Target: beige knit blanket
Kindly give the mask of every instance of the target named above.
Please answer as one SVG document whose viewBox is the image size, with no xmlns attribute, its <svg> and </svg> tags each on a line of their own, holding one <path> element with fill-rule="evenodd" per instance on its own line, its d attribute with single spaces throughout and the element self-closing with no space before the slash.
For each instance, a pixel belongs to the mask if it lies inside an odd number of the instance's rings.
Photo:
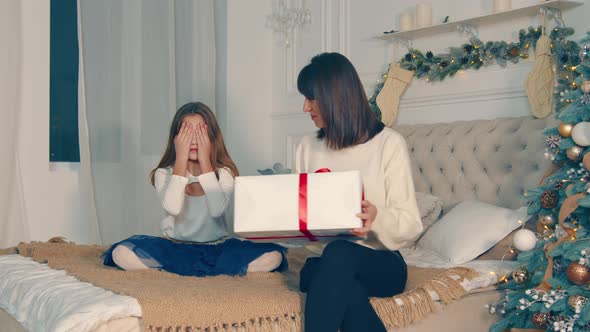
<svg viewBox="0 0 590 332">
<path fill-rule="evenodd" d="M 0 251 L 0 254 L 18 253 L 39 262 L 46 263 L 52 268 L 65 270 L 79 279 L 120 294 L 136 298 L 141 305 L 145 330 L 154 331 L 230 331 L 233 326 L 241 326 L 247 331 L 274 331 L 277 323 L 280 331 L 302 331 L 303 309 L 303 295 L 298 290 L 298 272 L 310 253 L 304 249 L 290 249 L 288 257 L 290 266 L 288 273 L 253 273 L 243 277 L 222 276 L 201 278 L 181 276 L 165 272 L 152 270 L 130 272 L 104 266 L 100 258 L 106 247 L 67 243 L 58 239 L 51 242 L 21 243 L 15 248 Z M 372 298 L 372 304 L 387 327 L 399 327 L 411 324 L 434 310 L 434 302 L 428 291 L 436 291 L 442 303 L 449 303 L 462 297 L 466 293 L 459 283 L 464 278 L 474 278 L 478 273 L 463 267 L 448 270 L 416 268 L 410 267 L 408 284 L 404 293 L 391 298 Z"/>
</svg>

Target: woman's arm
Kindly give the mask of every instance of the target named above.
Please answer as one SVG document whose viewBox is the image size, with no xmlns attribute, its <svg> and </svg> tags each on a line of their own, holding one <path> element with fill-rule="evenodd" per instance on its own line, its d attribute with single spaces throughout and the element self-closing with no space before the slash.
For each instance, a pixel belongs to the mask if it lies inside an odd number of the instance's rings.
<svg viewBox="0 0 590 332">
<path fill-rule="evenodd" d="M 222 216 L 223 214 L 229 206 L 234 189 L 234 177 L 228 169 L 224 168 L 219 168 L 219 178 L 218 180 L 214 172 L 205 173 L 198 176 L 199 181 L 205 193 L 207 205 L 211 216 L 216 218 Z"/>
<path fill-rule="evenodd" d="M 185 188 L 188 182 L 188 178 L 174 174 L 170 174 L 169 170 L 163 169 L 157 169 L 155 173 L 154 185 L 159 198 L 163 207 L 168 215 L 177 216 L 182 210 L 185 198 Z"/>
<path fill-rule="evenodd" d="M 384 146 L 383 157 L 386 195 L 385 202 L 385 206 L 377 206 L 377 215 L 371 229 L 376 233 L 379 240 L 389 249 L 397 249 L 411 244 L 415 239 L 422 232 L 423 228 L 415 197 L 415 191 L 412 176 L 409 155 L 407 149 L 407 145 L 402 137 L 396 132 Z"/>
</svg>

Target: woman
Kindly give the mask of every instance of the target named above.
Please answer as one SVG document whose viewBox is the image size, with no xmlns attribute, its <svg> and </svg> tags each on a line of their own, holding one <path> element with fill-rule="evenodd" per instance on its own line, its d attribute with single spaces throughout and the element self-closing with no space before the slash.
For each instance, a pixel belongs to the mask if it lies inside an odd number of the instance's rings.
<svg viewBox="0 0 590 332">
<path fill-rule="evenodd" d="M 324 250 L 321 257 L 308 259 L 300 274 L 300 289 L 307 294 L 305 310 L 305 330 L 309 332 L 350 331 L 386 331 L 384 326 L 370 304 L 369 297 L 389 297 L 403 292 L 407 278 L 407 266 L 397 249 L 411 243 L 423 230 L 416 203 L 407 146 L 402 136 L 380 122 L 371 109 L 356 70 L 347 58 L 337 53 L 324 53 L 314 57 L 308 65 L 301 70 L 298 77 L 298 89 L 305 97 L 303 111 L 308 113 L 318 130 L 316 137 L 305 137 L 297 149 L 296 168 L 298 172 L 312 172 L 321 168 L 328 168 L 334 171 L 360 170 L 366 199 L 362 203 L 362 212 L 357 216 L 363 220 L 363 227 L 353 230 L 353 234 L 365 238 L 357 243 L 341 240 L 330 243 Z"/>
</svg>

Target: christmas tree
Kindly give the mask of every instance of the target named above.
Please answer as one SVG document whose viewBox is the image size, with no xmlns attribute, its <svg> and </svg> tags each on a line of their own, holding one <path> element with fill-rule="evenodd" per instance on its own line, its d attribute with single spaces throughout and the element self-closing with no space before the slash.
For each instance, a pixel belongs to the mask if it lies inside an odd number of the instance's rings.
<svg viewBox="0 0 590 332">
<path fill-rule="evenodd" d="M 590 32 L 579 44 L 566 38 L 574 32 L 566 29 L 554 29 L 551 36 L 553 57 L 556 68 L 557 84 L 555 98 L 556 116 L 559 126 L 545 130 L 546 151 L 545 157 L 551 160 L 551 168 L 538 187 L 528 190 L 526 196 L 529 215 L 536 231 L 533 240 L 538 239 L 533 248 L 520 248 L 515 240 L 515 247 L 522 250 L 517 257 L 520 267 L 510 275 L 500 278 L 500 287 L 506 290 L 504 298 L 499 302 L 489 306 L 490 312 L 502 315 L 501 319 L 489 329 L 493 332 L 502 332 L 511 328 L 539 329 L 549 331 L 590 331 L 590 217 Z M 528 231 L 523 229 L 521 235 L 526 235 Z"/>
</svg>

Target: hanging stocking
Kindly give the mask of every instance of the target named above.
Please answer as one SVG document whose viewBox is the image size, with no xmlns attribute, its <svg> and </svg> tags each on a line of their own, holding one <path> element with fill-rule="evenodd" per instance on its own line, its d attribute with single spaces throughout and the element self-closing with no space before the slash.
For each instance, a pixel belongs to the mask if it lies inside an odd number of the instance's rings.
<svg viewBox="0 0 590 332">
<path fill-rule="evenodd" d="M 525 88 L 527 92 L 528 98 L 532 113 L 536 118 L 544 118 L 552 112 L 552 102 L 554 87 L 554 76 L 551 52 L 551 41 L 549 37 L 544 34 L 544 14 L 542 17 L 542 29 L 543 33 L 537 42 L 535 53 L 535 63 L 533 69 L 529 74 L 525 82 Z"/>
<path fill-rule="evenodd" d="M 376 99 L 377 104 L 382 114 L 382 121 L 386 126 L 391 127 L 395 121 L 397 117 L 399 106 L 401 96 L 411 81 L 413 76 L 413 72 L 403 69 L 396 63 L 392 63 L 386 80 L 379 94 Z"/>
</svg>

